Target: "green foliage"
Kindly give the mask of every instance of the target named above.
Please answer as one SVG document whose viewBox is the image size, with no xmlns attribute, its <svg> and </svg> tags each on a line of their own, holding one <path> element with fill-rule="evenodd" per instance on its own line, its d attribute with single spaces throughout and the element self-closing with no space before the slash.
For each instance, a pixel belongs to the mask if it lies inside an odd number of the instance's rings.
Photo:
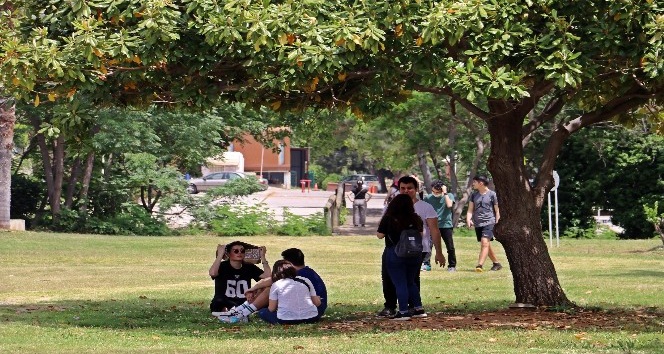
<svg viewBox="0 0 664 354">
<path fill-rule="evenodd" d="M 590 239 L 595 238 L 596 234 L 594 227 L 583 228 L 572 222 L 572 225 L 565 228 L 562 234 L 562 237 L 577 238 L 577 239 L 581 238 Z"/>
<path fill-rule="evenodd" d="M 220 236 L 252 236 L 256 235 L 267 234 L 274 223 L 274 216 L 266 210 L 263 206 L 259 205 L 248 206 L 244 205 L 237 205 L 232 207 L 226 203 L 215 208 L 215 214 L 212 220 L 210 220 L 210 227 L 213 232 Z"/>
<path fill-rule="evenodd" d="M 290 236 L 328 235 L 332 235 L 327 227 L 324 217 L 322 213 L 318 213 L 308 216 L 301 216 L 293 214 L 285 207 L 283 216 L 284 220 L 274 231 L 277 235 Z"/>
<path fill-rule="evenodd" d="M 582 227 L 577 224 L 570 226 L 563 230 L 561 237 L 579 239 L 617 239 L 618 234 L 607 227 L 602 225 L 595 225 L 594 223 L 589 227 Z M 546 233 L 545 237 L 548 237 L 548 231 Z"/>
<path fill-rule="evenodd" d="M 325 190 L 326 186 L 324 182 L 326 177 L 327 177 L 327 173 L 323 168 L 322 166 L 315 164 L 310 164 L 309 167 L 309 173 L 314 175 L 313 176 L 312 187 L 316 182 L 318 185 L 319 189 Z"/>
<path fill-rule="evenodd" d="M 161 200 L 161 208 L 168 208 L 172 206 L 172 201 L 177 199 L 186 193 L 186 182 L 182 179 L 182 175 L 174 168 L 170 166 L 161 166 L 158 162 L 158 157 L 152 154 L 143 152 L 144 153 L 127 153 L 124 157 L 124 164 L 127 173 L 126 178 L 127 187 L 134 189 L 141 196 L 141 200 L 146 211 L 152 212 L 155 203 Z"/>
<path fill-rule="evenodd" d="M 252 236 L 268 234 L 274 234 L 284 236 L 300 236 L 323 235 L 330 235 L 330 231 L 328 230 L 322 213 L 318 213 L 308 216 L 298 216 L 284 208 L 283 222 L 277 221 L 273 213 L 267 210 L 265 206 L 260 204 L 249 206 L 242 204 L 236 204 L 232 206 L 225 204 L 216 207 L 214 215 L 209 223 L 211 231 L 220 236 Z"/>
<path fill-rule="evenodd" d="M 256 192 L 263 190 L 265 187 L 259 183 L 258 179 L 250 177 L 248 178 L 238 178 L 230 180 L 222 186 L 217 188 L 212 189 L 207 192 L 208 195 L 213 198 L 222 198 L 230 201 L 234 201 L 242 197 L 247 196 Z"/>
<path fill-rule="evenodd" d="M 636 129 L 630 129 L 613 126 L 606 126 L 587 131 L 582 131 L 570 137 L 561 152 L 556 168 L 561 178 L 561 184 L 558 190 L 559 198 L 560 226 L 562 230 L 572 227 L 583 229 L 593 228 L 594 207 L 611 210 L 613 223 L 624 228 L 626 232 L 620 237 L 633 238 L 651 237 L 653 231 L 652 225 L 647 221 L 643 209 L 634 208 L 635 203 L 639 205 L 651 204 L 664 198 L 664 183 L 661 178 L 664 174 L 664 137 L 652 134 Z M 545 212 L 543 213 L 543 225 L 547 224 Z M 576 228 L 572 233 L 578 233 Z"/>
<path fill-rule="evenodd" d="M 37 211 L 39 203 L 43 198 L 43 183 L 32 177 L 22 174 L 13 174 L 11 181 L 11 199 L 10 214 L 12 219 L 23 219 L 28 221 L 26 227 L 29 227 L 29 223 Z"/>
<path fill-rule="evenodd" d="M 340 225 L 344 225 L 346 222 L 346 221 L 350 214 L 350 212 L 348 208 L 346 206 L 345 197 L 344 200 L 342 203 L 342 205 L 339 210 L 339 223 Z"/>
<path fill-rule="evenodd" d="M 92 217 L 80 211 L 76 211 L 67 209 L 63 209 L 58 218 L 51 223 L 51 228 L 55 231 L 71 233 L 84 233 L 114 235 L 160 236 L 167 236 L 173 234 L 164 222 L 154 218 L 142 208 L 136 205 L 127 205 L 122 212 L 106 218 L 102 218 Z"/>
<path fill-rule="evenodd" d="M 658 201 L 655 201 L 652 208 L 647 205 L 643 205 L 644 212 L 646 216 L 646 220 L 652 224 L 655 230 L 659 235 L 664 244 L 664 211 L 660 214 L 658 211 L 658 205 L 659 205 Z"/>
<path fill-rule="evenodd" d="M 643 205 L 644 214 L 646 215 L 646 220 L 654 225 L 660 226 L 663 222 L 664 224 L 664 211 L 660 214 L 658 210 L 658 201 L 655 201 L 652 207 L 651 207 L 647 205 Z"/>
<path fill-rule="evenodd" d="M 331 182 L 334 183 L 339 183 L 342 178 L 343 177 L 339 174 L 335 173 L 330 173 L 326 175 L 326 176 L 322 181 L 321 186 L 319 186 L 321 189 L 326 190 L 327 188 L 327 184 Z"/>
</svg>

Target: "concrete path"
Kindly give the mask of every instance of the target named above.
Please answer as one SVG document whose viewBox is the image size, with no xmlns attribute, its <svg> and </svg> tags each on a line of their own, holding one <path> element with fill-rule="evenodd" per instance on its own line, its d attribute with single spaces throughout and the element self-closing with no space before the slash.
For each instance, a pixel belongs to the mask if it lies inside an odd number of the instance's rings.
<svg viewBox="0 0 664 354">
<path fill-rule="evenodd" d="M 292 189 L 288 190 L 279 188 L 270 187 L 268 190 L 256 193 L 249 197 L 244 198 L 243 202 L 250 204 L 264 203 L 279 219 L 283 216 L 283 210 L 287 208 L 293 214 L 304 216 L 310 215 L 318 212 L 322 213 L 325 205 L 334 192 L 328 191 L 305 191 L 304 193 L 299 189 Z M 334 230 L 334 235 L 370 235 L 375 236 L 377 227 L 381 217 L 383 208 L 383 204 L 386 194 L 374 194 L 372 198 L 369 200 L 367 212 L 366 227 L 354 227 L 352 219 L 352 206 L 349 200 L 346 198 L 347 210 L 345 223 Z"/>
<path fill-rule="evenodd" d="M 311 215 L 317 213 L 323 213 L 324 208 L 329 198 L 336 192 L 328 191 L 316 191 L 314 190 L 302 192 L 301 189 L 285 189 L 273 187 L 269 187 L 267 190 L 258 192 L 246 197 L 240 199 L 240 202 L 247 205 L 252 205 L 263 204 L 267 209 L 273 213 L 277 220 L 282 220 L 285 209 L 296 215 L 305 216 Z M 382 213 L 383 204 L 386 194 L 374 194 L 368 204 L 368 209 L 366 223 L 366 227 L 353 227 L 352 220 L 352 205 L 348 199 L 346 199 L 346 205 L 351 207 L 347 210 L 345 224 L 340 226 L 334 230 L 334 235 L 371 235 L 375 236 L 379 220 Z M 186 215 L 179 215 L 179 216 L 171 218 L 169 224 L 174 227 L 182 227 L 192 220 Z"/>
</svg>

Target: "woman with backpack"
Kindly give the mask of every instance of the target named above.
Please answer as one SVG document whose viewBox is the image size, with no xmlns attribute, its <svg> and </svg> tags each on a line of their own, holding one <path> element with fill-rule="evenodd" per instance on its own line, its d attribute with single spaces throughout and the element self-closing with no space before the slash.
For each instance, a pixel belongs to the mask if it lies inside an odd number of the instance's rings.
<svg viewBox="0 0 664 354">
<path fill-rule="evenodd" d="M 399 256 L 395 250 L 397 245 L 401 241 L 401 237 L 407 238 L 415 229 L 419 234 L 419 241 L 421 246 L 423 227 L 422 219 L 415 212 L 413 202 L 410 196 L 406 194 L 398 194 L 388 205 L 386 211 L 379 224 L 376 236 L 380 239 L 385 239 L 385 247 L 382 260 L 386 263 L 387 272 L 396 289 L 399 310 L 393 318 L 395 320 L 408 320 L 412 317 L 418 318 L 427 316 L 422 304 L 419 288 L 416 283 L 422 260 L 421 250 L 413 255 L 405 256 Z M 409 304 L 414 308 L 409 312 Z"/>
</svg>

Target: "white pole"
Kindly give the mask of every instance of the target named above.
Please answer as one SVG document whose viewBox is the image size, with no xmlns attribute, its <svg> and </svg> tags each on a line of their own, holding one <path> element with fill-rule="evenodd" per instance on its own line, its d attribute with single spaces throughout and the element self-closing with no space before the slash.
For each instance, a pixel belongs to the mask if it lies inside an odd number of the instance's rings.
<svg viewBox="0 0 664 354">
<path fill-rule="evenodd" d="M 555 204 L 555 224 L 556 233 L 557 247 L 559 247 L 559 222 L 558 203 L 558 197 L 557 188 L 556 188 L 554 196 L 555 200 L 554 202 Z"/>
<path fill-rule="evenodd" d="M 548 206 L 548 223 L 549 229 L 550 243 L 550 247 L 554 246 L 552 241 L 553 239 L 552 218 L 551 211 L 552 213 L 551 206 L 551 192 L 549 192 L 548 194 L 547 192 Z"/>
</svg>

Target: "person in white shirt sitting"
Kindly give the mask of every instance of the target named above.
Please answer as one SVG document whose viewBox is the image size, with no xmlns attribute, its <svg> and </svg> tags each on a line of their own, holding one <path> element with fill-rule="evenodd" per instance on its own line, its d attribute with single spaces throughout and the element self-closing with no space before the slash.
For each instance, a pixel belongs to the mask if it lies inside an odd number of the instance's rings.
<svg viewBox="0 0 664 354">
<path fill-rule="evenodd" d="M 273 312 L 277 312 L 278 323 L 283 324 L 289 324 L 312 323 L 319 320 L 317 305 L 320 306 L 321 302 L 320 296 L 317 295 L 313 285 L 309 279 L 297 275 L 297 270 L 293 264 L 285 260 L 279 260 L 274 263 L 272 274 L 272 283 L 269 294 L 269 298 L 268 309 Z"/>
</svg>

